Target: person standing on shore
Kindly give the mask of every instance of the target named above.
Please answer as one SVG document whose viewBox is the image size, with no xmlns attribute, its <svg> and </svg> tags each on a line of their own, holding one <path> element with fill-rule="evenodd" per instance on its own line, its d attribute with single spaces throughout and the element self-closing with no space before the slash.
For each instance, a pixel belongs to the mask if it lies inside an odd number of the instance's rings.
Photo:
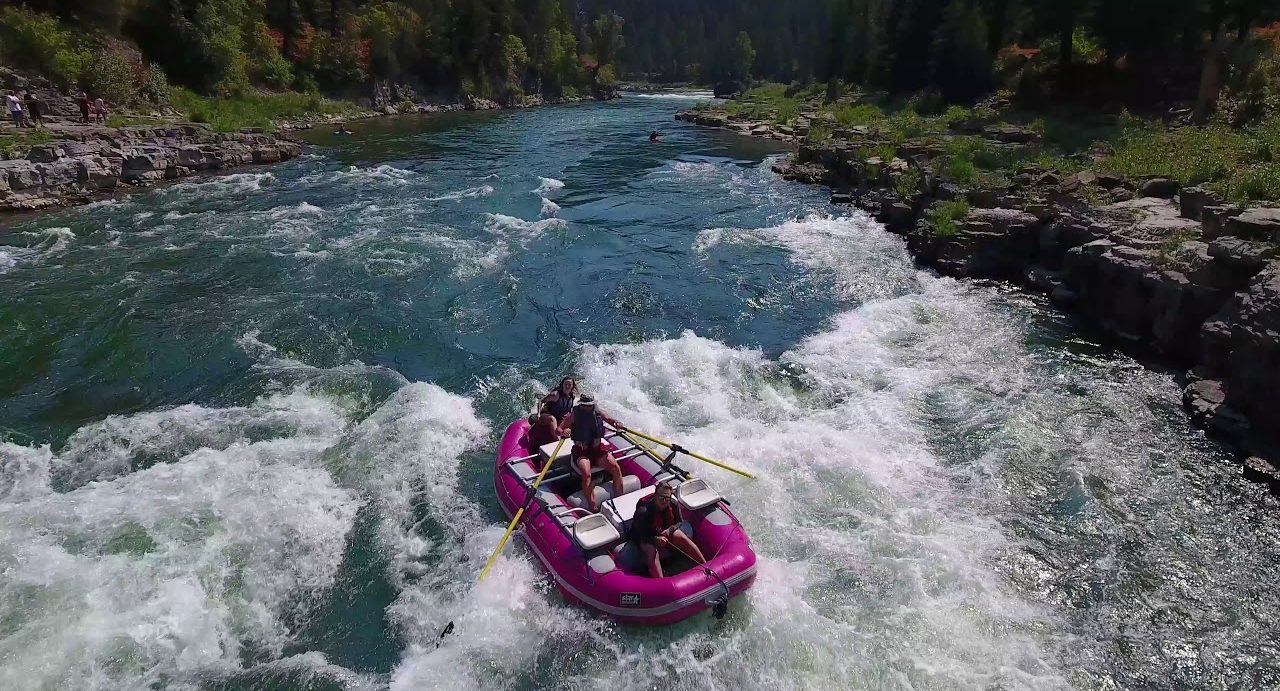
<svg viewBox="0 0 1280 691">
<path fill-rule="evenodd" d="M 96 116 L 96 121 L 100 124 L 105 124 L 107 119 L 108 111 L 106 102 L 100 97 L 99 97 L 94 100 L 94 109 Z"/>
<path fill-rule="evenodd" d="M 90 98 L 86 91 L 81 91 L 81 92 L 77 100 L 80 110 L 82 123 L 87 124 L 90 122 Z"/>
<path fill-rule="evenodd" d="M 29 120 L 33 127 L 43 127 L 43 117 L 42 119 L 43 105 L 36 95 L 29 90 L 25 92 L 25 100 L 26 110 Z"/>
<path fill-rule="evenodd" d="M 24 127 L 24 118 L 22 102 L 16 94 L 15 90 L 9 90 L 5 98 L 6 107 L 14 123 L 15 127 Z"/>
</svg>

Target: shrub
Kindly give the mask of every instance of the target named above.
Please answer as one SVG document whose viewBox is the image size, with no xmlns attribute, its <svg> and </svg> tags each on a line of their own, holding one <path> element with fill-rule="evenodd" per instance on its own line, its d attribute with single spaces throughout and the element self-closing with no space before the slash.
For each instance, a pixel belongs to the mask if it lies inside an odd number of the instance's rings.
<svg viewBox="0 0 1280 691">
<path fill-rule="evenodd" d="M 0 11 L 0 56 L 7 64 L 23 69 L 33 70 L 46 76 L 64 88 L 71 88 L 82 78 L 92 61 L 92 53 L 74 35 L 51 16 L 30 11 L 24 8 L 6 7 Z"/>
<path fill-rule="evenodd" d="M 894 181 L 894 189 L 898 196 L 905 199 L 910 197 L 920 190 L 921 184 L 923 180 L 923 175 L 920 169 L 911 167 L 904 173 L 897 176 Z"/>
<path fill-rule="evenodd" d="M 877 106 L 870 104 L 858 104 L 856 105 L 839 105 L 833 111 L 838 123 L 845 127 L 872 125 L 880 122 L 885 119 L 884 113 Z"/>
<path fill-rule="evenodd" d="M 811 125 L 811 126 L 805 138 L 807 142 L 818 144 L 828 141 L 832 138 L 832 132 L 830 128 L 820 125 Z"/>
<path fill-rule="evenodd" d="M 164 71 L 158 65 L 150 64 L 144 70 L 138 94 L 147 101 L 158 104 L 167 104 L 171 95 L 171 87 Z"/>
<path fill-rule="evenodd" d="M 1253 201 L 1272 200 L 1280 199 L 1280 162 L 1269 162 L 1247 166 L 1236 171 L 1230 179 L 1213 187 L 1230 200 L 1239 203 L 1245 203 Z"/>
<path fill-rule="evenodd" d="M 83 79 L 85 87 L 96 97 L 101 97 L 109 103 L 119 105 L 136 103 L 140 94 L 138 84 L 135 80 L 135 67 L 122 54 L 110 51 L 105 51 L 98 54 L 93 60 Z"/>
<path fill-rule="evenodd" d="M 933 228 L 935 237 L 950 237 L 955 235 L 958 229 L 957 222 L 964 219 L 969 213 L 971 208 L 968 202 L 964 200 L 956 200 L 952 201 L 942 201 L 935 204 L 928 212 L 928 218 Z"/>
<path fill-rule="evenodd" d="M 181 112 L 185 112 L 192 121 L 206 123 L 218 131 L 235 131 L 245 127 L 259 127 L 272 130 L 279 120 L 319 114 L 348 114 L 359 110 L 353 103 L 327 100 L 317 93 L 265 93 L 250 91 L 241 96 L 232 98 L 207 98 L 186 89 L 175 89 L 173 95 L 173 106 Z"/>
</svg>

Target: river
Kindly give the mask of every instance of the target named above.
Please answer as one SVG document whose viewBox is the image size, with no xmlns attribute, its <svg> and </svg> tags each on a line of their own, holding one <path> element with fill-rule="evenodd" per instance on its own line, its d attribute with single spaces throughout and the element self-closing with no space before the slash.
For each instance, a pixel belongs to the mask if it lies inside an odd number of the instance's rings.
<svg viewBox="0 0 1280 691">
<path fill-rule="evenodd" d="M 614 103 L 367 122 L 350 138 L 316 132 L 310 154 L 274 168 L 190 181 L 74 210 L 16 220 L 0 236 L 0 689 L 580 689 L 962 689 L 1273 688 L 1280 684 L 1280 514 L 1265 490 L 1243 481 L 1231 454 L 1188 426 L 1175 379 L 1119 353 L 1040 299 L 998 284 L 949 280 L 915 269 L 901 241 L 861 215 L 828 205 L 824 191 L 781 181 L 769 171 L 774 145 L 670 121 L 687 96 L 633 96 Z M 486 583 L 472 585 L 504 522 L 491 490 L 492 452 L 502 429 L 567 372 L 629 424 L 758 472 L 756 482 L 699 467 L 733 502 L 761 558 L 758 582 L 721 622 L 704 616 L 663 630 L 620 627 L 562 602 L 517 540 Z M 458 628 L 438 650 L 435 638 L 450 619 Z"/>
</svg>

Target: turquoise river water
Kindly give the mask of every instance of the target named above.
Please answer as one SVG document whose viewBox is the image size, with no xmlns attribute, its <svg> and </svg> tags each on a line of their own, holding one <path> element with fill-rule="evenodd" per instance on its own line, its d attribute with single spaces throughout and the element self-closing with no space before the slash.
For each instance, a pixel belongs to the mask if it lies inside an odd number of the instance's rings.
<svg viewBox="0 0 1280 691">
<path fill-rule="evenodd" d="M 319 132 L 305 157 L 273 168 L 194 180 L 79 209 L 9 221 L 0 240 L 0 689 L 1254 689 L 1280 685 L 1280 517 L 1275 500 L 1243 480 L 1231 456 L 1187 425 L 1174 378 L 1119 354 L 1039 299 L 1000 285 L 947 280 L 915 268 L 901 241 L 861 215 L 830 206 L 822 190 L 784 182 L 768 171 L 776 146 L 670 121 L 693 97 L 629 97 L 613 103 L 370 122 L 343 139 Z M 667 629 L 624 628 L 563 603 L 517 540 L 482 586 L 473 582 L 504 523 L 490 486 L 494 446 L 503 428 L 564 373 L 573 373 L 624 421 L 758 472 L 756 482 L 700 468 L 732 500 L 760 555 L 759 581 L 722 622 L 704 616 Z M 452 619 L 458 629 L 436 650 L 436 634 Z"/>
</svg>

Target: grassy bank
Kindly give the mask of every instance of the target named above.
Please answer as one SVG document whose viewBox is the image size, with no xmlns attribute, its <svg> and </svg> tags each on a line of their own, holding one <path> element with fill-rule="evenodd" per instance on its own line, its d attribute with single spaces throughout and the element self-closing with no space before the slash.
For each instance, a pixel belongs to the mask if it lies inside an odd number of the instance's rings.
<svg viewBox="0 0 1280 691">
<path fill-rule="evenodd" d="M 1234 128 L 1220 121 L 1201 126 L 1177 126 L 1124 113 L 1117 116 L 1022 111 L 1015 108 L 941 106 L 918 98 L 889 101 L 847 91 L 828 104 L 826 87 L 819 83 L 802 90 L 774 84 L 754 89 L 723 107 L 730 114 L 783 126 L 797 124 L 803 115 L 811 116 L 807 139 L 815 144 L 847 133 L 853 128 L 867 128 L 858 138 L 877 142 L 866 149 L 867 156 L 891 156 L 902 144 L 911 141 L 942 150 L 938 170 L 945 178 L 966 186 L 999 185 L 1028 165 L 1068 174 L 1087 168 L 1121 174 L 1137 179 L 1166 177 L 1185 185 L 1205 185 L 1236 202 L 1280 200 L 1280 111 L 1248 127 Z M 1012 125 L 1035 133 L 1039 140 L 1027 146 L 997 146 L 980 134 L 966 134 L 969 125 Z"/>
<path fill-rule="evenodd" d="M 251 92 L 235 97 L 216 97 L 202 96 L 186 89 L 174 89 L 170 101 L 172 107 L 193 122 L 206 123 L 217 131 L 237 131 L 243 128 L 259 128 L 274 132 L 279 122 L 334 115 L 350 116 L 363 112 L 361 108 L 352 102 L 327 99 L 317 93 L 301 93 L 291 92 L 277 93 Z"/>
</svg>

